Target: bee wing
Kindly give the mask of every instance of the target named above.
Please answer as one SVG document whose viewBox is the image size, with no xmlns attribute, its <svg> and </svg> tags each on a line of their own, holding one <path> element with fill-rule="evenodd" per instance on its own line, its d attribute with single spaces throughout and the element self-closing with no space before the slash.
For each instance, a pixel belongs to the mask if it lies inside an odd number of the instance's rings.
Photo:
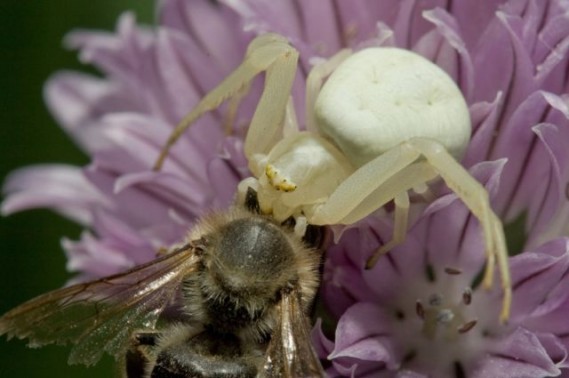
<svg viewBox="0 0 569 378">
<path fill-rule="evenodd" d="M 325 377 L 325 373 L 315 352 L 312 346 L 309 330 L 309 324 L 300 302 L 298 291 L 294 290 L 282 294 L 280 306 L 280 316 L 276 327 L 267 350 L 264 368 L 266 377 Z"/>
<path fill-rule="evenodd" d="M 152 328 L 159 316 L 176 292 L 183 278 L 196 269 L 197 258 L 192 247 L 187 245 L 169 254 L 120 274 L 52 291 L 29 301 L 10 311 L 0 318 L 0 335 L 7 334 L 9 338 L 28 338 L 30 346 L 35 347 L 50 343 L 65 344 L 70 342 L 75 344 L 69 357 L 69 364 L 81 363 L 87 365 L 95 364 L 105 351 L 116 357 L 121 357 L 129 344 L 133 331 L 142 328 Z"/>
</svg>

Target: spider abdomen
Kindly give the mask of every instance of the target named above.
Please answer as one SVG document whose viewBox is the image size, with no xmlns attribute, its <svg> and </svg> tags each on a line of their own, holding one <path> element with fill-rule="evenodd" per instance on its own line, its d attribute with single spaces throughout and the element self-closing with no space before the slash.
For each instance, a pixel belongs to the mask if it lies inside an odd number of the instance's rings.
<svg viewBox="0 0 569 378">
<path fill-rule="evenodd" d="M 470 138 L 471 127 L 468 107 L 460 90 L 453 81 L 442 69 L 419 55 L 409 51 L 395 48 L 382 48 L 376 47 L 362 50 L 352 55 L 339 65 L 326 82 L 317 98 L 315 112 L 318 125 L 321 131 L 335 142 L 354 166 L 360 166 L 406 140 L 416 137 L 433 139 L 442 144 L 455 158 L 460 159 Z"/>
</svg>

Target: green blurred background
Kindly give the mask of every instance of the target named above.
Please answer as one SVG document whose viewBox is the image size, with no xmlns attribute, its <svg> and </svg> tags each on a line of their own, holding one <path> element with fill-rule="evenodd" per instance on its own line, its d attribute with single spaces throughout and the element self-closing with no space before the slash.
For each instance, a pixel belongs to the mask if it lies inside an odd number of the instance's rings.
<svg viewBox="0 0 569 378">
<path fill-rule="evenodd" d="M 62 1 L 1 0 L 0 7 L 0 181 L 4 179 L 9 172 L 19 167 L 37 163 L 55 162 L 83 165 L 89 161 L 54 122 L 43 103 L 42 86 L 49 75 L 62 68 L 84 70 L 77 60 L 75 53 L 62 48 L 62 37 L 73 28 L 85 28 L 113 30 L 118 17 L 125 9 L 133 10 L 141 22 L 153 23 L 154 2 L 149 0 L 84 0 Z M 59 242 L 64 235 L 76 240 L 81 230 L 78 226 L 46 210 L 34 210 L 0 219 L 0 314 L 28 299 L 63 285 L 70 276 L 65 270 L 65 259 Z M 39 349 L 27 349 L 22 341 L 14 340 L 7 342 L 4 337 L 0 341 L 0 377 L 109 377 L 118 376 L 113 360 L 108 356 L 95 367 L 67 366 L 69 347 L 49 346 Z"/>
</svg>

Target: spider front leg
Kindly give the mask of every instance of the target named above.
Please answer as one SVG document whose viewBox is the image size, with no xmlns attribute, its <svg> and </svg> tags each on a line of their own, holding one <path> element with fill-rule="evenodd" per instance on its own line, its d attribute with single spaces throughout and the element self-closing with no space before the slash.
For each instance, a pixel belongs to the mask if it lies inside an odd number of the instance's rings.
<svg viewBox="0 0 569 378">
<path fill-rule="evenodd" d="M 421 154 L 404 143 L 387 151 L 361 167 L 348 177 L 334 190 L 326 201 L 316 206 L 309 212 L 308 217 L 310 223 L 318 225 L 329 224 L 351 224 L 357 222 L 395 198 L 398 194 L 419 186 L 435 178 L 437 174 L 432 167 L 424 162 L 414 163 Z"/>
<path fill-rule="evenodd" d="M 315 103 L 324 81 L 342 62 L 352 54 L 351 49 L 343 49 L 327 60 L 314 66 L 309 73 L 306 82 L 306 99 L 305 103 L 306 119 L 306 128 L 308 131 L 318 133 L 317 123 L 315 113 Z"/>
<path fill-rule="evenodd" d="M 428 162 L 435 168 L 447 185 L 460 198 L 479 221 L 483 230 L 487 262 L 483 283 L 486 288 L 490 288 L 492 284 L 496 259 L 499 267 L 504 294 L 502 311 L 500 317 L 502 321 L 506 321 L 509 316 L 512 297 L 511 281 L 508 263 L 508 256 L 502 223 L 491 208 L 488 194 L 482 185 L 478 182 L 437 142 L 424 138 L 414 138 L 408 141 L 409 145 L 425 157 Z"/>
<path fill-rule="evenodd" d="M 214 110 L 227 99 L 238 95 L 245 90 L 256 76 L 266 70 L 264 89 L 255 112 L 253 116 L 245 142 L 245 153 L 248 158 L 255 153 L 267 152 L 281 137 L 282 125 L 296 70 L 298 58 L 298 53 L 288 42 L 285 38 L 275 34 L 264 34 L 254 39 L 250 44 L 243 62 L 227 77 L 216 87 L 205 96 L 189 114 L 182 119 L 172 132 L 161 152 L 154 166 L 154 170 L 160 170 L 170 149 L 184 132 L 199 118 L 206 112 Z"/>
</svg>

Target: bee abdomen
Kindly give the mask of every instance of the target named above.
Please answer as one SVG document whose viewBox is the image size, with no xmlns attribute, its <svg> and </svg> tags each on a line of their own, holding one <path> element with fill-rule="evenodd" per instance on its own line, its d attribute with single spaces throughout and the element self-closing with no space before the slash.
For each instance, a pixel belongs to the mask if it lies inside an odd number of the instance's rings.
<svg viewBox="0 0 569 378">
<path fill-rule="evenodd" d="M 206 330 L 184 343 L 173 344 L 162 350 L 158 356 L 150 378 L 185 378 L 189 377 L 200 378 L 252 378 L 257 376 L 257 367 L 258 361 L 250 357 L 246 358 L 239 339 L 235 335 L 216 332 L 211 330 Z"/>
</svg>

